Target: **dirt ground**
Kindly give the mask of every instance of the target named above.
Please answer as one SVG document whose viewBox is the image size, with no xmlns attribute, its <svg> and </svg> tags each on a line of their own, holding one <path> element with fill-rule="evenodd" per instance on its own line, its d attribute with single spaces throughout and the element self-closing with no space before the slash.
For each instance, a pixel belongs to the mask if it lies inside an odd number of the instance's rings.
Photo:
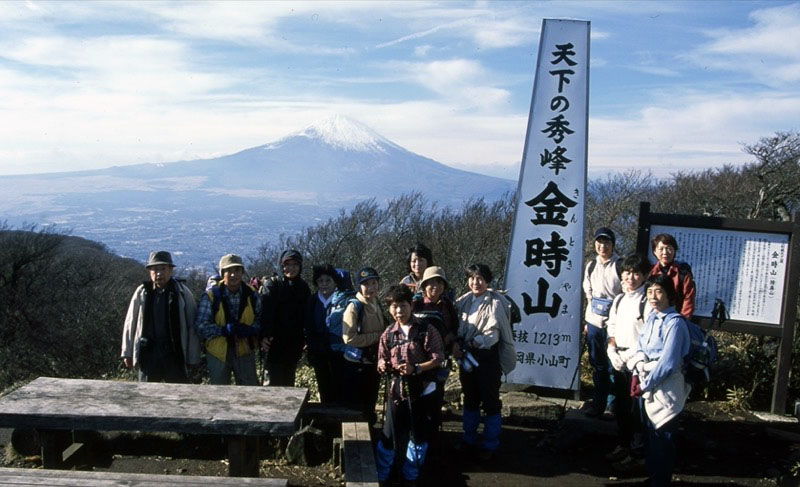
<svg viewBox="0 0 800 487">
<path fill-rule="evenodd" d="M 524 424 L 504 423 L 500 449 L 493 461 L 483 462 L 459 452 L 454 448 L 460 437 L 460 419 L 458 410 L 449 415 L 444 425 L 439 445 L 432 449 L 421 486 L 626 486 L 639 485 L 647 479 L 644 470 L 618 471 L 603 456 L 616 446 L 614 421 L 585 418 L 579 410 L 567 407 L 563 419 L 554 421 L 528 421 Z M 728 413 L 717 403 L 691 402 L 683 415 L 674 480 L 676 485 L 780 486 L 799 485 L 796 468 L 800 468 L 800 425 L 796 422 L 766 421 L 748 413 Z M 226 475 L 226 449 L 218 437 L 113 433 L 98 435 L 91 462 L 96 470 L 183 475 Z M 301 467 L 288 464 L 280 452 L 264 448 L 261 476 L 288 478 L 292 486 L 344 486 L 341 474 L 331 461 L 316 467 Z M 0 465 L 35 468 L 41 463 L 37 455 L 21 456 L 10 450 L 10 430 L 0 430 Z"/>
</svg>

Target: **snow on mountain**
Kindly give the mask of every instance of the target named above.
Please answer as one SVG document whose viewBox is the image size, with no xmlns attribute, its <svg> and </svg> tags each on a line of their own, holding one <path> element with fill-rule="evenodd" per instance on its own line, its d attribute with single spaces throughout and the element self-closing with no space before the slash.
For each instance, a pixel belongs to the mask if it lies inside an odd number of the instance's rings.
<svg viewBox="0 0 800 487">
<path fill-rule="evenodd" d="M 360 152 L 385 152 L 385 146 L 399 147 L 367 126 L 357 121 L 342 115 L 337 114 L 320 121 L 300 131 L 283 138 L 272 144 L 268 144 L 265 149 L 277 148 L 284 140 L 294 137 L 305 137 L 311 139 L 317 139 L 334 148 L 342 150 Z"/>
</svg>

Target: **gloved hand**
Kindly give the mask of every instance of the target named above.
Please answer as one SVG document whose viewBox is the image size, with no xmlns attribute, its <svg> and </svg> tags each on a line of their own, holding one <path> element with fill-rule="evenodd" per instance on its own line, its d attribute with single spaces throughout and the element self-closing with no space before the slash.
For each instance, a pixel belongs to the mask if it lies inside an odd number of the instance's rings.
<svg viewBox="0 0 800 487">
<path fill-rule="evenodd" d="M 623 360 L 617 351 L 616 347 L 609 345 L 607 348 L 607 355 L 614 369 L 618 371 L 621 371 L 625 365 Z"/>
<path fill-rule="evenodd" d="M 641 384 L 638 375 L 633 375 L 630 386 L 630 396 L 634 398 L 639 398 L 642 394 Z"/>
<path fill-rule="evenodd" d="M 256 331 L 254 327 L 240 323 L 234 324 L 234 333 L 236 337 L 243 338 L 250 337 L 255 335 Z"/>
</svg>

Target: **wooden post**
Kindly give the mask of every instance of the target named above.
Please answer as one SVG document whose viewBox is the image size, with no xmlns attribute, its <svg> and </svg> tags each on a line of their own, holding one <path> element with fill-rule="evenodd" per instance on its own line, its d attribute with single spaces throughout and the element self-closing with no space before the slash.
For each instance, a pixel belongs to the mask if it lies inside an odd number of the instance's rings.
<svg viewBox="0 0 800 487">
<path fill-rule="evenodd" d="M 68 438 L 71 439 L 71 435 L 68 431 L 56 430 L 37 430 L 41 447 L 41 451 L 42 467 L 46 469 L 65 469 L 66 467 L 63 458 L 63 453 L 69 442 Z"/>
<path fill-rule="evenodd" d="M 260 445 L 259 436 L 227 436 L 229 464 L 229 477 L 259 477 Z"/>
<path fill-rule="evenodd" d="M 771 412 L 777 414 L 784 414 L 786 410 L 787 391 L 792 360 L 792 351 L 795 321 L 797 313 L 798 285 L 798 277 L 800 273 L 800 225 L 798 225 L 798 213 L 794 213 L 793 218 L 793 229 L 790 239 L 787 266 L 787 281 L 784 287 L 784 305 L 781 320 L 782 328 L 781 339 L 777 359 L 777 363 L 771 408 Z"/>
</svg>

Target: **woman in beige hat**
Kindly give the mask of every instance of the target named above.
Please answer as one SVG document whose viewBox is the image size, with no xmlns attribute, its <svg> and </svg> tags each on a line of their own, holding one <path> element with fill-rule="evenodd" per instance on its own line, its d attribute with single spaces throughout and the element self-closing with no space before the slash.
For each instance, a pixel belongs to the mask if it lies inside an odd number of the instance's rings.
<svg viewBox="0 0 800 487">
<path fill-rule="evenodd" d="M 436 328 L 442 338 L 444 357 L 442 361 L 442 366 L 438 371 L 436 378 L 436 390 L 433 396 L 435 404 L 433 408 L 432 427 L 433 432 L 438 431 L 441 421 L 441 407 L 444 401 L 444 388 L 450 369 L 450 359 L 459 324 L 457 312 L 447 292 L 450 286 L 443 269 L 437 266 L 431 266 L 426 268 L 419 285 L 420 294 L 418 293 L 413 302 L 413 311 L 416 317 L 423 321 L 427 321 Z M 435 445 L 436 435 L 432 433 L 431 437 Z"/>
</svg>

